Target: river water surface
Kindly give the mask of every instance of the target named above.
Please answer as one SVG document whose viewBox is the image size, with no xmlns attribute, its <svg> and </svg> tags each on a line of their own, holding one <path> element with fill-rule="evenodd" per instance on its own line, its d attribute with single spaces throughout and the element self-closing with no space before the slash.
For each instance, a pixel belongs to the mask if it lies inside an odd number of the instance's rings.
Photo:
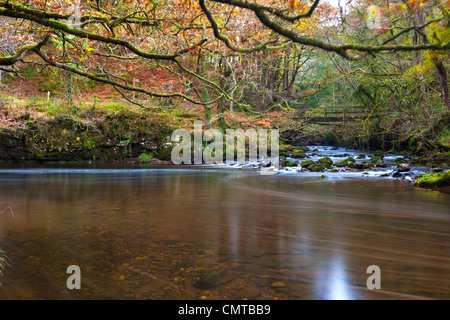
<svg viewBox="0 0 450 320">
<path fill-rule="evenodd" d="M 117 167 L 92 165 L 84 167 L 47 166 L 39 168 L 0 167 L 0 230 L 0 248 L 6 251 L 12 261 L 0 281 L 0 299 L 429 299 L 450 299 L 450 198 L 448 194 L 415 188 L 409 181 L 357 175 L 330 174 L 326 177 L 302 173 L 263 176 L 254 171 L 223 168 L 189 167 Z M 66 271 L 70 265 L 79 265 L 81 272 L 81 290 L 69 290 L 65 284 L 69 276 Z M 368 277 L 367 267 L 377 265 L 381 271 L 381 289 L 369 290 L 366 285 Z"/>
</svg>

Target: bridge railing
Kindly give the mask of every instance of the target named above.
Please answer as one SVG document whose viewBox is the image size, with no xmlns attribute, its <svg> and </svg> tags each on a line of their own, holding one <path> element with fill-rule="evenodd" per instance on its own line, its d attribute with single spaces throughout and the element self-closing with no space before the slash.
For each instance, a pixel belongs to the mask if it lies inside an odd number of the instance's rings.
<svg viewBox="0 0 450 320">
<path fill-rule="evenodd" d="M 338 122 L 360 118 L 366 116 L 368 111 L 366 108 L 359 106 L 351 106 L 347 107 L 331 107 L 317 108 L 305 109 L 301 116 L 301 118 L 305 119 L 311 122 Z"/>
</svg>

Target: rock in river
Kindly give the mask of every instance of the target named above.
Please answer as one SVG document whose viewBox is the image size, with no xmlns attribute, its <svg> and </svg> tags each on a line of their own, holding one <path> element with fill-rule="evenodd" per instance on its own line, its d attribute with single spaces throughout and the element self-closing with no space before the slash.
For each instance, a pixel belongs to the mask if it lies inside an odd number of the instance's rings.
<svg viewBox="0 0 450 320">
<path fill-rule="evenodd" d="M 397 168 L 398 170 L 396 171 L 401 172 L 407 172 L 411 171 L 411 169 L 407 163 L 398 163 Z"/>
</svg>

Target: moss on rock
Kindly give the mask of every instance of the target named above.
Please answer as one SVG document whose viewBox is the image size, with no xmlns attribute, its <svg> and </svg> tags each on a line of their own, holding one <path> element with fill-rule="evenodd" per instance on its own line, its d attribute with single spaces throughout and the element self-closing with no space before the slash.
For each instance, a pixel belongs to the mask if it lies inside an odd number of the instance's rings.
<svg viewBox="0 0 450 320">
<path fill-rule="evenodd" d="M 355 159 L 352 157 L 347 157 L 347 158 L 339 162 L 335 163 L 335 166 L 339 167 L 343 167 L 348 166 L 353 163 L 355 163 Z"/>
<path fill-rule="evenodd" d="M 415 183 L 414 184 L 419 187 L 426 188 L 434 188 L 449 187 L 450 185 L 450 171 L 445 171 L 447 172 L 435 173 L 425 174 L 417 178 Z"/>
<path fill-rule="evenodd" d="M 327 167 L 318 163 L 316 163 L 308 168 L 312 172 L 323 172 L 326 168 Z"/>
<path fill-rule="evenodd" d="M 291 158 L 300 159 L 305 158 L 307 157 L 306 153 L 305 153 L 301 151 L 297 151 L 299 152 L 295 152 L 290 155 Z"/>
<path fill-rule="evenodd" d="M 308 160 L 301 162 L 301 164 L 302 168 L 306 168 L 307 169 L 312 166 L 315 162 L 312 160 Z"/>
<path fill-rule="evenodd" d="M 333 161 L 329 157 L 326 157 L 319 159 L 317 162 L 326 167 L 331 167 L 333 165 Z"/>
<path fill-rule="evenodd" d="M 290 160 L 284 160 L 283 162 L 282 160 L 281 166 L 284 167 L 296 167 L 298 166 L 298 162 L 288 161 Z"/>
<path fill-rule="evenodd" d="M 294 146 L 285 144 L 280 144 L 279 147 L 279 153 L 280 157 L 285 157 L 290 155 L 293 151 L 295 149 Z"/>
<path fill-rule="evenodd" d="M 371 161 L 373 164 L 377 164 L 381 162 L 383 158 L 382 156 L 377 155 L 373 157 L 372 156 Z"/>
<path fill-rule="evenodd" d="M 394 163 L 398 164 L 401 163 L 408 163 L 408 162 L 405 158 L 399 157 L 400 158 L 396 158 L 394 161 Z"/>
</svg>

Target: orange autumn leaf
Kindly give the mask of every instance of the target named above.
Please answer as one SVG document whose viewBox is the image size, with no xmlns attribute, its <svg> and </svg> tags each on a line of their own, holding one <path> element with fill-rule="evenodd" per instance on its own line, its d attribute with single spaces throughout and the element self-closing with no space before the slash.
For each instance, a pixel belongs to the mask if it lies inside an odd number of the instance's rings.
<svg viewBox="0 0 450 320">
<path fill-rule="evenodd" d="M 301 7 L 301 4 L 299 0 L 290 0 L 288 5 L 290 9 L 295 9 Z"/>
<path fill-rule="evenodd" d="M 418 1 L 419 0 L 409 0 L 409 6 L 411 7 L 415 7 Z"/>
</svg>

